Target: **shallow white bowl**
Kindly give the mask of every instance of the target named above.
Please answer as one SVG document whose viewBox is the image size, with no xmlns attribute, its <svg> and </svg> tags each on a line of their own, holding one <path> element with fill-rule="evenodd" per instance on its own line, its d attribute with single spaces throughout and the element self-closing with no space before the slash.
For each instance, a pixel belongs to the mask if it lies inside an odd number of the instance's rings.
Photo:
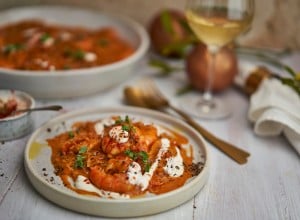
<svg viewBox="0 0 300 220">
<path fill-rule="evenodd" d="M 210 158 L 204 141 L 201 135 L 185 123 L 175 118 L 159 112 L 139 108 L 127 107 L 116 107 L 114 108 L 108 108 L 88 109 L 77 111 L 67 113 L 49 121 L 33 133 L 27 144 L 25 151 L 25 169 L 30 181 L 39 193 L 51 201 L 63 207 L 79 212 L 98 216 L 117 217 L 129 217 L 149 215 L 161 212 L 175 207 L 191 199 L 199 192 L 206 182 L 208 177 Z M 131 199 L 109 199 L 79 194 L 65 187 L 59 177 L 54 174 L 54 169 L 51 162 L 51 149 L 45 140 L 69 129 L 74 122 L 90 120 L 97 120 L 119 115 L 122 117 L 128 116 L 137 120 L 149 122 L 175 130 L 179 131 L 186 136 L 193 147 L 194 158 L 194 162 L 203 162 L 204 166 L 201 172 L 196 176 L 192 178 L 183 186 L 170 192 L 159 195 L 154 195 Z"/>
<path fill-rule="evenodd" d="M 66 98 L 86 95 L 105 90 L 122 82 L 131 76 L 135 71 L 138 62 L 143 58 L 149 47 L 149 37 L 144 27 L 129 18 L 118 15 L 107 14 L 100 11 L 83 9 L 67 6 L 31 6 L 12 9 L 0 12 L 0 26 L 10 23 L 26 19 L 37 18 L 53 24 L 76 26 L 80 26 L 88 28 L 99 28 L 107 26 L 113 27 L 120 33 L 121 37 L 130 43 L 136 50 L 134 54 L 123 60 L 115 63 L 97 67 L 73 70 L 64 70 L 51 72 L 49 71 L 28 71 L 4 69 L 0 67 L 0 87 L 4 89 L 18 89 L 29 93 L 38 98 Z"/>
</svg>

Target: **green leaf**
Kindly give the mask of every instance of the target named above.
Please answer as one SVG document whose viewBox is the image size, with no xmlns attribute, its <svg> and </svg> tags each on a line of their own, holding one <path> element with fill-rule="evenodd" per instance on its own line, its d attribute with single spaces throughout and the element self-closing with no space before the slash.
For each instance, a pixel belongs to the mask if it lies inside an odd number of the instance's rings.
<svg viewBox="0 0 300 220">
<path fill-rule="evenodd" d="M 149 172 L 150 168 L 150 163 L 147 163 L 144 168 L 146 172 Z"/>
<path fill-rule="evenodd" d="M 75 136 L 73 131 L 69 131 L 68 134 L 69 138 L 74 138 L 74 136 Z"/>
<path fill-rule="evenodd" d="M 81 154 L 86 153 L 88 148 L 87 146 L 84 146 L 80 147 L 80 148 L 78 153 Z"/>
<path fill-rule="evenodd" d="M 120 116 L 115 120 L 115 124 L 121 124 L 123 121 L 121 117 Z"/>
<path fill-rule="evenodd" d="M 290 87 L 300 96 L 300 82 L 294 79 L 288 78 L 281 78 L 281 82 L 285 85 L 289 86 Z"/>
<path fill-rule="evenodd" d="M 283 67 L 290 75 L 294 77 L 295 75 L 296 77 L 296 74 L 293 69 L 286 65 L 283 65 Z"/>
<path fill-rule="evenodd" d="M 130 123 L 130 120 L 128 115 L 125 116 L 125 121 L 126 123 Z"/>
<path fill-rule="evenodd" d="M 130 116 L 126 115 L 124 121 L 120 116 L 115 120 L 115 124 L 130 123 L 131 122 L 129 117 Z"/>
<path fill-rule="evenodd" d="M 166 56 L 173 54 L 171 53 L 175 53 L 177 54 L 182 58 L 184 58 L 186 53 L 187 48 L 191 45 L 191 42 L 175 42 L 167 45 L 162 49 L 161 53 Z"/>
<path fill-rule="evenodd" d="M 108 45 L 109 43 L 109 41 L 107 39 L 103 38 L 101 38 L 98 42 L 101 47 L 104 47 Z"/>
<path fill-rule="evenodd" d="M 40 40 L 43 44 L 47 39 L 51 38 L 50 34 L 46 33 L 45 33 L 40 37 Z"/>
<path fill-rule="evenodd" d="M 193 90 L 194 89 L 192 85 L 190 84 L 187 85 L 177 90 L 176 95 L 183 95 Z"/>
<path fill-rule="evenodd" d="M 122 125 L 122 130 L 125 131 L 129 132 L 131 128 L 131 126 L 127 125 Z"/>
<path fill-rule="evenodd" d="M 80 147 L 80 148 L 77 155 L 76 154 L 76 158 L 74 166 L 76 168 L 83 168 L 84 166 L 84 161 L 85 157 L 82 154 L 87 152 L 88 148 L 87 146 L 84 146 Z"/>
<path fill-rule="evenodd" d="M 170 15 L 169 11 L 165 10 L 161 15 L 160 18 L 162 25 L 165 31 L 171 34 L 175 33 L 174 32 L 172 25 L 172 21 L 171 14 Z"/>
<path fill-rule="evenodd" d="M 141 159 L 142 159 L 143 163 L 147 163 L 148 161 L 148 154 L 144 151 L 140 151 L 138 154 Z"/>
<path fill-rule="evenodd" d="M 131 123 L 130 119 L 128 115 L 126 115 L 124 121 L 120 116 L 115 120 L 115 124 L 118 125 L 122 125 L 122 130 L 129 132 L 130 131 L 134 128 Z"/>
<path fill-rule="evenodd" d="M 134 160 L 138 159 L 137 158 L 137 154 L 129 149 L 125 151 L 125 154 L 130 158 Z"/>
<path fill-rule="evenodd" d="M 80 60 L 84 59 L 85 53 L 84 51 L 80 50 L 75 50 L 77 51 L 73 52 L 72 57 L 76 59 Z"/>
<path fill-rule="evenodd" d="M 138 158 L 142 160 L 144 167 L 145 171 L 148 172 L 150 168 L 150 164 L 148 160 L 148 154 L 144 151 L 136 152 L 132 151 L 129 149 L 125 151 L 125 154 L 133 160 L 137 160 Z"/>
<path fill-rule="evenodd" d="M 180 19 L 179 22 L 181 26 L 181 28 L 182 26 L 184 30 L 188 33 L 192 35 L 194 35 L 194 33 L 190 27 L 185 19 Z"/>
<path fill-rule="evenodd" d="M 8 54 L 15 52 L 24 48 L 24 45 L 17 43 L 15 44 L 8 44 L 4 46 L 2 50 L 3 50 L 3 53 Z"/>
<path fill-rule="evenodd" d="M 76 157 L 75 165 L 74 163 L 75 168 L 83 168 L 84 166 L 84 161 L 85 157 L 80 154 L 79 153 Z"/>
<path fill-rule="evenodd" d="M 157 59 L 154 59 L 150 60 L 148 64 L 153 67 L 160 69 L 161 74 L 166 75 L 168 75 L 174 71 L 174 68 L 172 67 L 168 64 L 167 63 Z"/>
</svg>

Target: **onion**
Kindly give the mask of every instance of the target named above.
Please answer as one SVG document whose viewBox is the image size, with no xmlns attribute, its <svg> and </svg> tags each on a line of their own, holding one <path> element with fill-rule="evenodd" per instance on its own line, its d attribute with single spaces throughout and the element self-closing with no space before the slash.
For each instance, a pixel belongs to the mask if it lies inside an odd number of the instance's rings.
<svg viewBox="0 0 300 220">
<path fill-rule="evenodd" d="M 224 90 L 233 84 L 234 78 L 238 71 L 238 65 L 236 56 L 233 50 L 229 49 L 228 47 L 224 47 L 216 54 L 213 71 L 212 81 L 211 86 L 211 90 L 215 92 L 219 92 Z M 191 84 L 195 89 L 203 91 L 207 87 L 209 79 L 208 70 L 208 65 L 212 58 L 204 44 L 200 43 L 194 47 L 188 55 L 185 61 L 186 71 L 188 77 Z"/>
<path fill-rule="evenodd" d="M 173 9 L 165 9 L 158 12 L 153 18 L 150 22 L 149 29 L 149 33 L 152 45 L 154 50 L 161 55 L 167 57 L 182 57 L 182 53 L 185 47 L 190 44 L 190 40 L 191 36 L 193 36 L 189 29 L 187 25 L 185 16 L 181 11 Z"/>
</svg>

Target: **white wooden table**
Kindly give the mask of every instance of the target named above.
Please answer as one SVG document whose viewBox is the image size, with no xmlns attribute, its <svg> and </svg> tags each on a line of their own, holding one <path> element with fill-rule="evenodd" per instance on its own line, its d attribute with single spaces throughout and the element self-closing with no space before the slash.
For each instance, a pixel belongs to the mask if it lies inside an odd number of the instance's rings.
<svg viewBox="0 0 300 220">
<path fill-rule="evenodd" d="M 234 89 L 229 89 L 222 96 L 235 106 L 232 117 L 223 120 L 213 121 L 197 120 L 208 129 L 220 137 L 245 149 L 251 153 L 248 163 L 242 166 L 235 163 L 209 144 L 207 145 L 211 152 L 211 158 L 210 177 L 204 188 L 192 199 L 178 207 L 156 215 L 137 218 L 138 219 L 164 220 L 168 219 L 177 220 L 221 219 L 240 220 L 266 219 L 275 220 L 287 219 L 292 220 L 300 219 L 300 157 L 283 137 L 262 138 L 255 135 L 252 130 L 252 126 L 247 119 L 247 112 L 249 105 L 247 97 Z M 18 140 L 0 143 L 0 220 L 57 220 L 62 219 L 66 220 L 87 219 L 106 219 L 104 218 L 85 215 L 64 209 L 48 201 L 38 194 L 29 182 L 24 171 L 23 162 L 23 152 L 30 134 Z M 154 78 L 162 90 L 174 102 L 178 99 L 174 94 L 176 90 L 184 85 L 185 77 L 184 73 L 175 73 L 167 78 L 158 78 L 152 74 L 154 70 L 148 67 L 145 61 L 137 72 L 135 76 L 117 87 L 105 92 L 85 97 L 61 100 L 37 100 L 37 106 L 49 104 L 62 104 L 66 110 L 70 111 L 84 107 L 113 106 L 124 105 L 122 98 L 124 86 L 135 83 L 138 79 L 145 75 L 149 75 Z M 32 114 L 35 129 L 60 113 L 50 112 L 37 112 Z M 300 71 L 299 54 L 285 60 Z"/>
</svg>

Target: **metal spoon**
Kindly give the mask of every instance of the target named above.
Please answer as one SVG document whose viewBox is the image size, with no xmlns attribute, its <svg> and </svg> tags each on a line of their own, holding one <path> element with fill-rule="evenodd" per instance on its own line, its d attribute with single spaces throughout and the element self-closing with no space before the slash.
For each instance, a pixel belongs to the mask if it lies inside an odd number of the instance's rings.
<svg viewBox="0 0 300 220">
<path fill-rule="evenodd" d="M 49 105 L 51 106 L 46 106 L 33 108 L 21 109 L 19 109 L 13 112 L 12 114 L 15 114 L 23 112 L 41 111 L 58 111 L 62 109 L 62 106 L 58 105 Z"/>
</svg>

